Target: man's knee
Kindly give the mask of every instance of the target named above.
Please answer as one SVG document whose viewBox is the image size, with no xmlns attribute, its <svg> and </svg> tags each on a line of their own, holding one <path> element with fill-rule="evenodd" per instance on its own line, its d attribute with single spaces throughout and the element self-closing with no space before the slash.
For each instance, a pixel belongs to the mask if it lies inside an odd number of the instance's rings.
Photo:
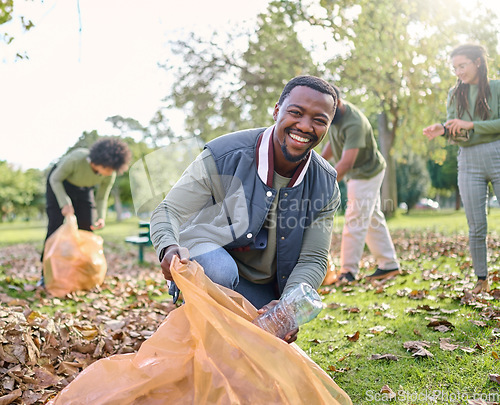
<svg viewBox="0 0 500 405">
<path fill-rule="evenodd" d="M 193 257 L 204 269 L 206 275 L 215 283 L 234 290 L 239 282 L 238 268 L 234 259 L 222 248 L 218 249 L 218 250 Z"/>
</svg>

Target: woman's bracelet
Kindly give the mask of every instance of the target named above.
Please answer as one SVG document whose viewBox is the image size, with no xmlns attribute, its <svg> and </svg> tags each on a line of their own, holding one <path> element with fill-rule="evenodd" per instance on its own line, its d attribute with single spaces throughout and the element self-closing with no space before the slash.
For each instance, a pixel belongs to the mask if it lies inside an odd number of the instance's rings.
<svg viewBox="0 0 500 405">
<path fill-rule="evenodd" d="M 447 136 L 448 132 L 448 130 L 446 126 L 442 123 L 441 124 L 444 130 L 444 133 L 440 136 Z"/>
</svg>

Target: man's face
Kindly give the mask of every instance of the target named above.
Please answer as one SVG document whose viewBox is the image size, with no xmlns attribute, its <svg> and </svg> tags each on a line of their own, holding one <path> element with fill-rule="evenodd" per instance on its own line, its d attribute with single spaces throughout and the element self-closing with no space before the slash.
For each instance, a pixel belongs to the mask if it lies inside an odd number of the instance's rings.
<svg viewBox="0 0 500 405">
<path fill-rule="evenodd" d="M 306 86 L 296 86 L 290 93 L 281 105 L 276 104 L 273 115 L 276 122 L 274 137 L 275 145 L 278 144 L 286 160 L 290 162 L 299 162 L 307 156 L 308 152 L 321 142 L 328 130 L 331 121 L 334 115 L 335 105 L 332 95 L 322 93 Z"/>
</svg>

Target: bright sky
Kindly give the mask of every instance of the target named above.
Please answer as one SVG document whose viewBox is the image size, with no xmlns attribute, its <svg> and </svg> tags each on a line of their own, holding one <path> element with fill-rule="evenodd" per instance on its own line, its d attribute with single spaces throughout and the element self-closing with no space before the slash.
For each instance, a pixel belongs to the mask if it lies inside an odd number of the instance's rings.
<svg viewBox="0 0 500 405">
<path fill-rule="evenodd" d="M 43 169 L 63 154 L 86 131 L 97 130 L 102 135 L 114 134 L 111 125 L 105 122 L 106 117 L 117 115 L 134 118 L 146 125 L 160 106 L 171 85 L 171 78 L 156 64 L 167 59 L 169 49 L 166 43 L 189 31 L 210 32 L 236 26 L 255 17 L 257 13 L 265 10 L 268 0 L 237 1 L 233 0 L 145 0 L 140 2 L 129 0 L 79 0 L 80 17 L 78 13 L 78 0 L 15 0 L 15 14 L 26 16 L 35 23 L 35 28 L 26 33 L 13 31 L 14 26 L 9 23 L 1 26 L 16 37 L 11 46 L 0 45 L 0 160 L 6 160 L 24 169 L 33 168 Z M 177 132 L 182 131 L 182 119 L 178 114 L 170 117 L 170 124 Z M 500 0 L 481 0 L 497 11 L 500 16 Z M 26 51 L 30 59 L 14 61 L 15 52 Z M 315 35 L 305 40 L 313 41 L 318 39 Z"/>
<path fill-rule="evenodd" d="M 113 134 L 111 125 L 104 120 L 109 116 L 120 115 L 137 119 L 143 124 L 147 124 L 161 104 L 161 100 L 168 92 L 170 85 L 166 71 L 157 67 L 157 63 L 165 60 L 168 54 L 167 42 L 188 31 L 211 32 L 218 27 L 239 24 L 255 17 L 257 13 L 265 10 L 268 0 L 253 0 L 249 2 L 237 2 L 230 0 L 145 0 L 140 2 L 128 0 L 80 0 L 81 35 L 77 0 L 55 0 L 33 1 L 15 0 L 15 12 L 31 19 L 36 26 L 30 32 L 12 32 L 7 24 L 2 27 L 16 37 L 11 47 L 0 46 L 0 158 L 25 169 L 32 167 L 43 169 L 60 156 L 86 131 L 97 130 L 102 135 Z M 14 54 L 22 50 L 26 51 L 30 59 L 14 61 Z M 171 125 L 182 131 L 180 119 L 172 116 Z"/>
</svg>

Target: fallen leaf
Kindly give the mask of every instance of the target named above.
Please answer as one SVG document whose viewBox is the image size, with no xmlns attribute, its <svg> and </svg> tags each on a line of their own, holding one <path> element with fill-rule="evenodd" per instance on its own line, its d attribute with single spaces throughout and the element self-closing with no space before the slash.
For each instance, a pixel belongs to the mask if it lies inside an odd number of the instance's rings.
<svg viewBox="0 0 500 405">
<path fill-rule="evenodd" d="M 498 374 L 489 374 L 489 380 L 497 383 L 500 384 L 500 375 Z"/>
<path fill-rule="evenodd" d="M 378 334 L 382 332 L 386 329 L 386 326 L 376 326 L 369 329 L 369 330 L 371 333 Z"/>
<path fill-rule="evenodd" d="M 434 357 L 433 354 L 424 348 L 420 348 L 419 350 L 414 352 L 412 355 L 414 357 Z"/>
<path fill-rule="evenodd" d="M 403 347 L 409 351 L 416 351 L 420 349 L 421 348 L 429 348 L 430 346 L 429 342 L 425 341 L 409 341 L 403 343 Z"/>
<path fill-rule="evenodd" d="M 472 320 L 470 322 L 477 326 L 481 327 L 485 327 L 487 326 L 486 322 L 482 321 Z"/>
<path fill-rule="evenodd" d="M 441 332 L 445 332 L 449 331 L 454 328 L 454 324 L 453 326 L 449 321 L 445 320 L 431 320 L 427 326 L 428 327 Z"/>
<path fill-rule="evenodd" d="M 459 346 L 455 344 L 452 344 L 448 341 L 451 339 L 447 338 L 441 338 L 440 341 L 440 349 L 446 351 L 452 351 L 458 348 Z"/>
<path fill-rule="evenodd" d="M 20 397 L 21 397 L 22 393 L 21 389 L 16 389 L 15 391 L 11 392 L 12 393 L 0 397 L 0 404 L 5 405 L 11 404 L 13 402 Z"/>
<path fill-rule="evenodd" d="M 356 333 L 350 335 L 346 335 L 347 339 L 352 342 L 356 342 L 359 338 L 360 334 L 360 332 L 359 331 L 355 332 Z"/>
<path fill-rule="evenodd" d="M 351 356 L 350 355 L 353 353 L 351 352 L 348 353 L 348 354 L 342 357 L 337 361 L 341 362 L 343 361 L 347 358 Z"/>
<path fill-rule="evenodd" d="M 373 354 L 370 358 L 370 360 L 385 360 L 398 361 L 398 357 L 396 355 L 392 354 L 382 354 L 384 355 L 377 354 Z"/>
<path fill-rule="evenodd" d="M 387 385 L 385 385 L 381 388 L 380 393 L 388 394 L 388 399 L 391 400 L 395 398 L 396 397 L 396 393 Z"/>
</svg>

